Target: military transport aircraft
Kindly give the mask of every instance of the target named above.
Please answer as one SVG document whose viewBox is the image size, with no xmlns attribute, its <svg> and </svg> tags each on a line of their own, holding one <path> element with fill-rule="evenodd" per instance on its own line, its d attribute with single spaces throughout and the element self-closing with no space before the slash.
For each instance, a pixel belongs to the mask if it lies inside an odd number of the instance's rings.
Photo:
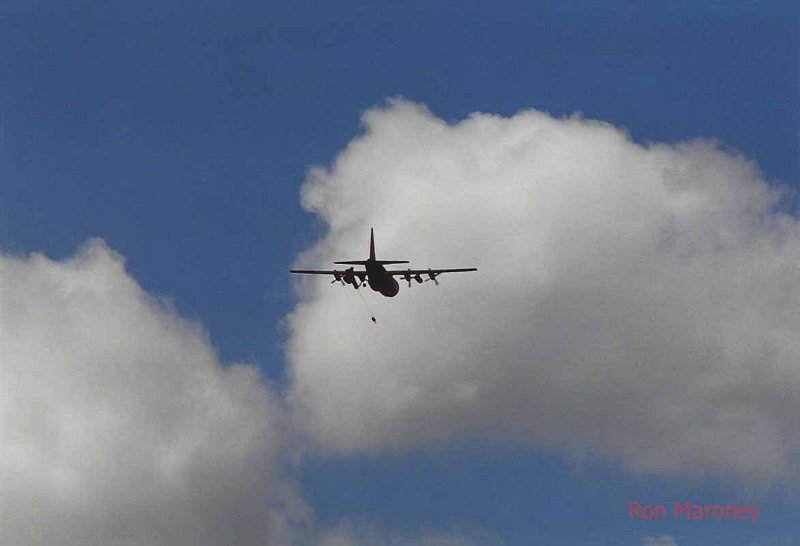
<svg viewBox="0 0 800 546">
<path fill-rule="evenodd" d="M 386 297 L 394 297 L 399 291 L 399 285 L 395 277 L 401 277 L 407 281 L 410 288 L 412 279 L 419 283 L 423 283 L 423 275 L 428 277 L 424 281 L 433 281 L 436 285 L 440 284 L 436 278 L 443 273 L 448 273 L 478 271 L 474 268 L 442 269 L 421 269 L 387 270 L 383 266 L 393 264 L 408 264 L 407 260 L 377 260 L 375 253 L 374 232 L 371 227 L 369 256 L 367 260 L 338 261 L 333 264 L 346 265 L 352 266 L 343 270 L 290 270 L 290 273 L 322 275 L 333 275 L 333 283 L 339 282 L 343 285 L 350 284 L 356 289 L 368 284 L 370 288 Z M 363 265 L 365 270 L 354 270 L 353 265 Z"/>
</svg>

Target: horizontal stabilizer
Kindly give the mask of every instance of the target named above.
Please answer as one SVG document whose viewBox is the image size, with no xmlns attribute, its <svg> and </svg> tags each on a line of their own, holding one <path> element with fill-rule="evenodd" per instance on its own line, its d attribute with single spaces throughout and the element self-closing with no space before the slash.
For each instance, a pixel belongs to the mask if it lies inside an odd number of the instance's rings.
<svg viewBox="0 0 800 546">
<path fill-rule="evenodd" d="M 354 260 L 352 261 L 339 261 L 333 262 L 334 264 L 347 265 L 366 265 L 370 260 Z M 382 264 L 384 265 L 395 264 L 405 264 L 410 262 L 406 260 L 376 260 L 372 263 Z"/>
</svg>

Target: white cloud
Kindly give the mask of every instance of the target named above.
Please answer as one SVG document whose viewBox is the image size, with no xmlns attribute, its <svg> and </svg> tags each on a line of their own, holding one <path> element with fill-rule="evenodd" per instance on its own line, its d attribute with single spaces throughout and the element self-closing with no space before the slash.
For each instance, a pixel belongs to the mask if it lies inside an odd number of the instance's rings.
<svg viewBox="0 0 800 546">
<path fill-rule="evenodd" d="M 373 525 L 343 523 L 334 528 L 320 532 L 316 542 L 320 546 L 497 546 L 501 544 L 500 539 L 492 534 L 481 531 L 468 531 L 457 528 L 446 531 L 423 531 L 414 533 L 389 531 Z"/>
<path fill-rule="evenodd" d="M 0 544 L 164 546 L 238 544 L 279 544 L 288 542 L 293 524 L 304 519 L 306 511 L 293 485 L 292 470 L 286 460 L 280 404 L 255 368 L 241 365 L 222 368 L 203 330 L 144 292 L 124 271 L 122 260 L 98 239 L 87 244 L 75 257 L 58 263 L 37 254 L 27 258 L 0 256 L 0 473 Z"/>
<path fill-rule="evenodd" d="M 123 259 L 100 240 L 92 240 L 70 259 L 56 262 L 38 254 L 25 257 L 0 256 L 0 544 L 107 546 L 218 546 L 224 544 L 278 546 L 290 544 L 368 546 L 487 546 L 499 542 L 487 533 L 460 530 L 408 532 L 382 530 L 379 526 L 346 524 L 315 531 L 311 512 L 303 503 L 298 485 L 291 441 L 280 400 L 254 367 L 242 365 L 222 367 L 201 326 L 178 316 L 167 303 L 147 295 L 125 271 Z"/>
<path fill-rule="evenodd" d="M 797 466 L 800 402 L 800 229 L 796 219 L 773 211 L 781 195 L 764 182 L 753 164 L 707 141 L 641 146 L 609 124 L 577 118 L 557 119 L 532 110 L 508 118 L 476 113 L 458 124 L 447 124 L 421 106 L 399 100 L 364 113 L 365 132 L 343 150 L 329 169 L 313 168 L 302 191 L 303 205 L 329 224 L 327 236 L 297 260 L 303 266 L 324 267 L 332 260 L 364 257 L 369 228 L 375 226 L 379 257 L 412 260 L 412 266 L 439 267 L 479 266 L 480 272 L 440 278 L 443 286 L 417 285 L 392 299 L 364 294 L 379 322 L 371 323 L 356 293 L 315 278 L 299 281 L 299 303 L 289 318 L 287 353 L 292 380 L 291 401 L 306 430 L 327 450 L 343 452 L 407 449 L 471 437 L 593 454 L 618 461 L 635 473 L 692 474 L 707 472 L 767 480 L 787 478 Z"/>
<path fill-rule="evenodd" d="M 647 537 L 645 538 L 643 546 L 677 546 L 677 544 L 672 536 L 666 535 L 654 537 Z"/>
</svg>

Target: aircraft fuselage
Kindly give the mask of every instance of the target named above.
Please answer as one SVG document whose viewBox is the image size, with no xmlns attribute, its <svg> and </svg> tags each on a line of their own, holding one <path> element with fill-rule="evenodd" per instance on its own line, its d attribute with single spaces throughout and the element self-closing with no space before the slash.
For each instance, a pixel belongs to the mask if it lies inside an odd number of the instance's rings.
<svg viewBox="0 0 800 546">
<path fill-rule="evenodd" d="M 382 264 L 372 261 L 368 261 L 364 264 L 367 274 L 367 281 L 370 288 L 386 297 L 393 297 L 397 295 L 399 291 L 399 282 L 390 275 Z"/>
</svg>

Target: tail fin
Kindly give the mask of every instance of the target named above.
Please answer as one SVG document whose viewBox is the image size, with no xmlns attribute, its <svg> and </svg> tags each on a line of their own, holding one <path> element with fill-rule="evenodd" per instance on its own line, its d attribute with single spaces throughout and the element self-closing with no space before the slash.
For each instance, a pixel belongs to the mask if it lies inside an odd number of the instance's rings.
<svg viewBox="0 0 800 546">
<path fill-rule="evenodd" d="M 390 264 L 399 264 L 410 263 L 405 260 L 376 260 L 374 237 L 374 229 L 371 227 L 370 234 L 370 251 L 368 260 L 362 260 L 340 261 L 333 262 L 334 264 L 353 265 L 365 265 L 369 262 L 381 264 L 385 265 Z"/>
<path fill-rule="evenodd" d="M 374 235 L 374 231 L 371 227 L 370 236 L 370 253 L 369 260 L 376 263 L 384 265 L 393 264 L 410 263 L 405 260 L 376 260 L 375 248 Z"/>
</svg>

